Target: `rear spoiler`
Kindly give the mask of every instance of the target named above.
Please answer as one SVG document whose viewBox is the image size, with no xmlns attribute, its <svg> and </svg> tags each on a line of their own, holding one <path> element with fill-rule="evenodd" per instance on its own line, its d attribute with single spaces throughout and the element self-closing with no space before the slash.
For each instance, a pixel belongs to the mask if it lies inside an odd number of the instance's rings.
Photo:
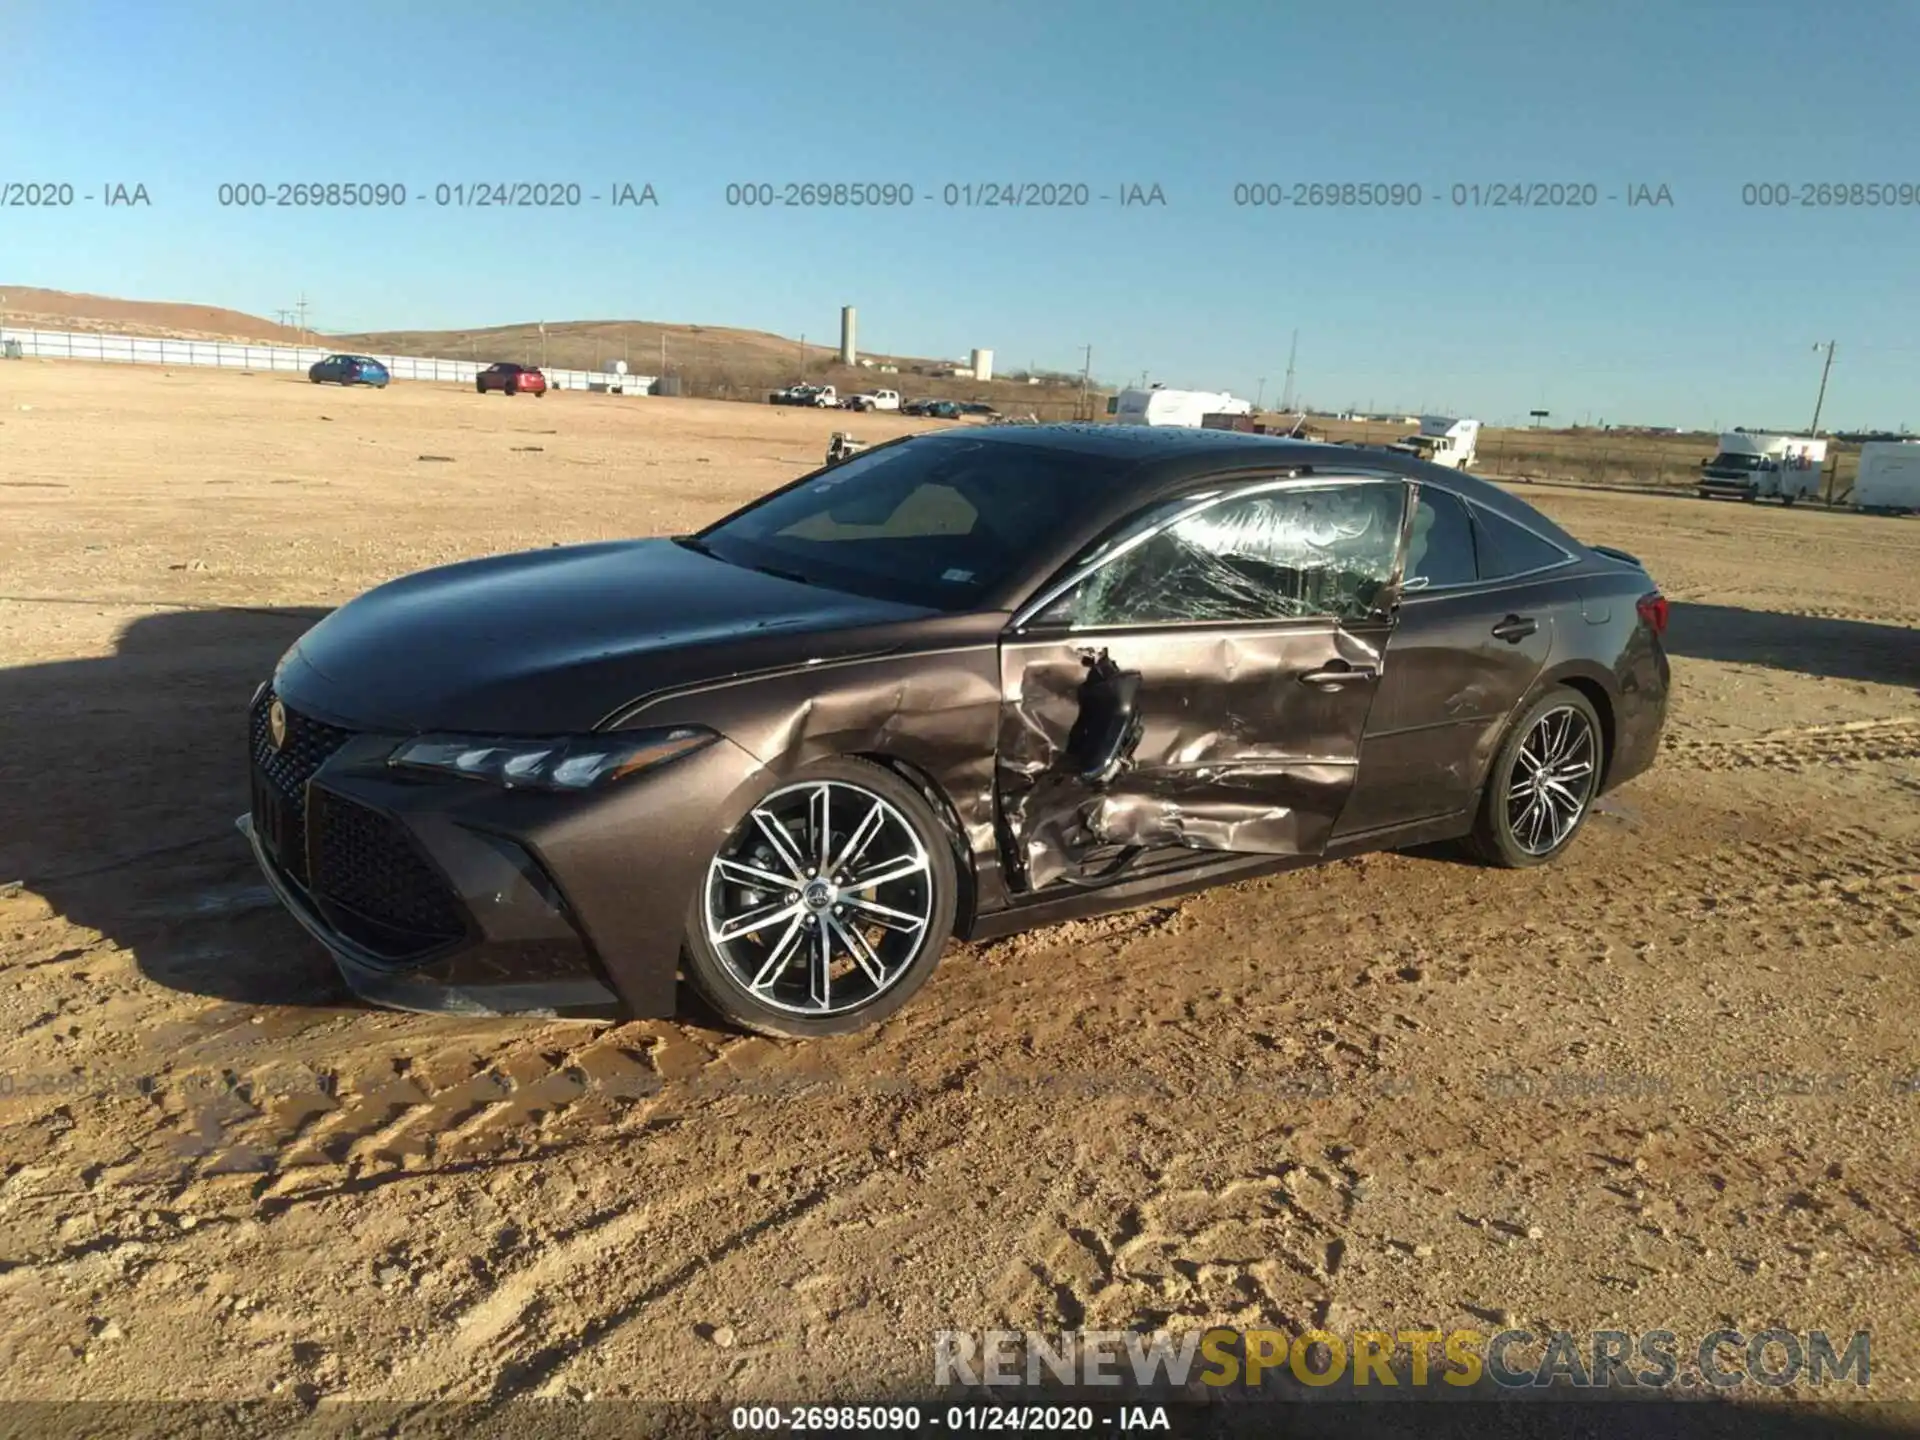
<svg viewBox="0 0 1920 1440">
<path fill-rule="evenodd" d="M 1646 567 L 1639 558 L 1621 549 L 1604 545 L 1590 545 L 1588 548 L 1604 556 L 1630 564 L 1644 571 Z"/>
</svg>

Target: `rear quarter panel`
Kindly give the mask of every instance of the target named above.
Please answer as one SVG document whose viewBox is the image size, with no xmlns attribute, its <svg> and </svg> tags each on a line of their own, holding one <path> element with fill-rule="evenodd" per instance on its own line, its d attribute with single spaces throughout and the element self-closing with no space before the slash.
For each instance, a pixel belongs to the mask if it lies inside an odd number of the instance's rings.
<svg viewBox="0 0 1920 1440">
<path fill-rule="evenodd" d="M 1542 684 L 1582 681 L 1605 692 L 1608 758 L 1601 789 L 1610 789 L 1647 770 L 1657 754 L 1669 700 L 1670 670 L 1663 645 L 1639 619 L 1637 600 L 1659 588 L 1642 569 L 1603 560 L 1573 582 L 1579 604 L 1564 626 Z"/>
</svg>

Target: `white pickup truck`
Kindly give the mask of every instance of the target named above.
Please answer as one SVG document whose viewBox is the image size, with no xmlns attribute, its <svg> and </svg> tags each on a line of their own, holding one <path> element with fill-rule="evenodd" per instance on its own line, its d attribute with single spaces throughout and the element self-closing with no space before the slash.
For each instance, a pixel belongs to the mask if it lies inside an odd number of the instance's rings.
<svg viewBox="0 0 1920 1440">
<path fill-rule="evenodd" d="M 840 402 L 842 408 L 860 411 L 900 411 L 902 401 L 899 392 L 892 390 L 879 390 L 851 395 Z"/>
</svg>

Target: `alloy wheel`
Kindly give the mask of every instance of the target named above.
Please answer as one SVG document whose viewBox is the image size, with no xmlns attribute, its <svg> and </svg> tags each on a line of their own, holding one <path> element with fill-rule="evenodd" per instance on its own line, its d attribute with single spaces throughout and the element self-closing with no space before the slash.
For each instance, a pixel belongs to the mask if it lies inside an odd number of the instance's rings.
<svg viewBox="0 0 1920 1440">
<path fill-rule="evenodd" d="M 927 942 L 935 904 L 933 869 L 925 844 L 901 810 L 880 795 L 847 781 L 824 780 L 786 786 L 765 797 L 746 815 L 709 865 L 704 904 L 705 938 L 739 987 L 755 1001 L 786 1013 L 816 1017 L 841 1015 L 873 1002 L 907 973 Z"/>
<path fill-rule="evenodd" d="M 1552 853 L 1571 836 L 1592 798 L 1596 779 L 1597 742 L 1593 727 L 1583 712 L 1570 705 L 1549 709 L 1536 720 L 1516 754 L 1507 786 L 1506 815 L 1513 842 L 1528 855 L 1539 857 Z"/>
</svg>

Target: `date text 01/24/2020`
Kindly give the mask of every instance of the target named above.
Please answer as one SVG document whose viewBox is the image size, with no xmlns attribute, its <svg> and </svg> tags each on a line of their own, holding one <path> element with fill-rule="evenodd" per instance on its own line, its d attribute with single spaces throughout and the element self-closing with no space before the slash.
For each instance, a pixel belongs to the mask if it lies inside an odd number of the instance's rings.
<svg viewBox="0 0 1920 1440">
<path fill-rule="evenodd" d="M 1479 182 L 1426 186 L 1418 182 L 1357 181 L 1342 182 L 1322 181 L 1288 182 L 1270 180 L 1236 182 L 1230 194 L 1235 207 L 1279 209 L 1376 208 L 1418 208 L 1429 203 L 1440 208 L 1505 209 L 1571 209 L 1623 204 L 1627 208 L 1671 208 L 1674 202 L 1670 187 L 1662 181 L 1603 185 L 1591 181 Z"/>
<path fill-rule="evenodd" d="M 949 208 L 1057 209 L 1108 205 L 1120 208 L 1165 207 L 1169 201 L 1161 183 L 1149 181 L 1096 185 L 1082 181 L 995 181 L 949 182 L 934 187 L 902 181 L 740 182 L 727 184 L 722 196 L 729 207 L 771 209 L 818 208 L 904 209 L 918 204 Z"/>
<path fill-rule="evenodd" d="M 658 207 L 660 199 L 651 182 L 615 181 L 590 189 L 577 182 L 549 181 L 440 182 L 431 186 L 410 187 L 402 182 L 254 182 L 222 183 L 216 190 L 216 203 L 224 208 L 400 208 L 411 202 L 442 208 L 576 208 L 587 204 L 615 207 Z"/>
</svg>

